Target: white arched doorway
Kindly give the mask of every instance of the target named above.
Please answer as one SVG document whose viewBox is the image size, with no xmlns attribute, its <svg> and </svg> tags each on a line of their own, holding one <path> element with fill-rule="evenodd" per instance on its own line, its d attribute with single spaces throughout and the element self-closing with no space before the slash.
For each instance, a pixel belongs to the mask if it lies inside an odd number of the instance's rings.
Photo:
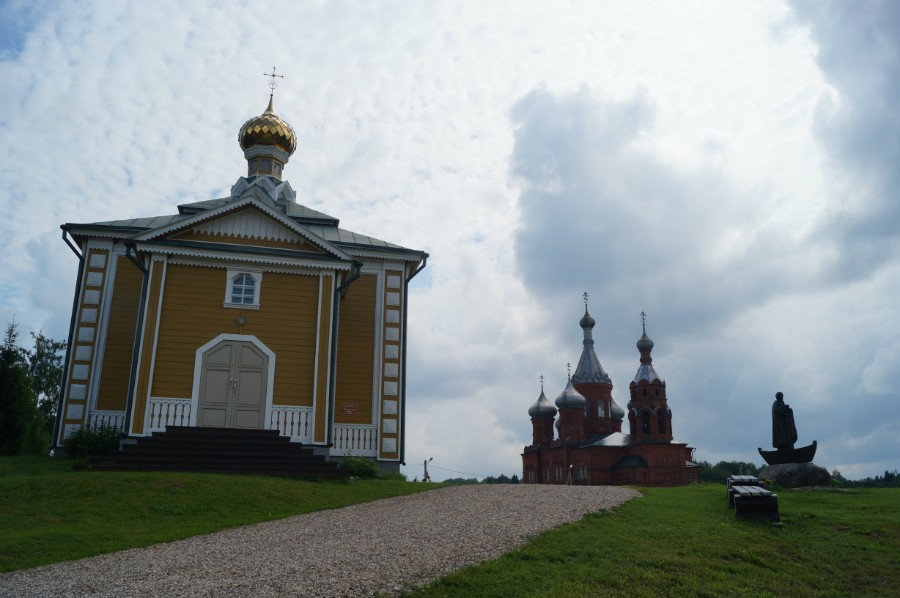
<svg viewBox="0 0 900 598">
<path fill-rule="evenodd" d="M 271 413 L 275 358 L 274 353 L 254 336 L 244 335 L 220 335 L 196 350 L 191 416 L 191 426 L 255 429 L 265 429 Z"/>
</svg>

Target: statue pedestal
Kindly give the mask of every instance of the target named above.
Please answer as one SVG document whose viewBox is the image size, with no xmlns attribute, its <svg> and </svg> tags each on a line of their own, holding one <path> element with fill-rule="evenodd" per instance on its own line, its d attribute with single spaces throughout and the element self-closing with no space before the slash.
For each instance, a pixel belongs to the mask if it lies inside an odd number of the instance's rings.
<svg viewBox="0 0 900 598">
<path fill-rule="evenodd" d="M 811 463 L 786 463 L 766 466 L 759 473 L 759 478 L 770 480 L 785 488 L 793 488 L 813 486 L 830 486 L 832 477 L 826 469 Z"/>
</svg>

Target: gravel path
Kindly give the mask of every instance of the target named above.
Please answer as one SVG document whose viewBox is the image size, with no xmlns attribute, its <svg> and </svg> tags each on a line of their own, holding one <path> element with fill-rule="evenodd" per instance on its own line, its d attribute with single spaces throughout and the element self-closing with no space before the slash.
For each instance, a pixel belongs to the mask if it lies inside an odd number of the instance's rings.
<svg viewBox="0 0 900 598">
<path fill-rule="evenodd" d="M 450 571 L 495 557 L 525 543 L 530 536 L 601 510 L 611 508 L 640 495 L 632 489 L 606 486 L 595 487 L 518 484 L 451 487 L 222 531 L 178 541 L 0 575 L 0 596 L 370 596 L 377 592 L 398 593 L 401 588 L 422 585 Z"/>
</svg>

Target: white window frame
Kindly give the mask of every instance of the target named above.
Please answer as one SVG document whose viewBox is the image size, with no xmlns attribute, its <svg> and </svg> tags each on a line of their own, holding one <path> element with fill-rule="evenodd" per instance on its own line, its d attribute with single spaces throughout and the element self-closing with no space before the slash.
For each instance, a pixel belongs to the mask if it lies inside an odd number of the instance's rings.
<svg viewBox="0 0 900 598">
<path fill-rule="evenodd" d="M 260 299 L 263 274 L 262 270 L 258 270 L 243 268 L 228 268 L 226 271 L 226 285 L 225 296 L 223 306 L 227 308 L 248 309 L 256 310 L 260 309 Z M 252 303 L 233 303 L 232 298 L 234 282 L 235 278 L 243 274 L 250 276 L 254 281 L 254 294 Z"/>
</svg>

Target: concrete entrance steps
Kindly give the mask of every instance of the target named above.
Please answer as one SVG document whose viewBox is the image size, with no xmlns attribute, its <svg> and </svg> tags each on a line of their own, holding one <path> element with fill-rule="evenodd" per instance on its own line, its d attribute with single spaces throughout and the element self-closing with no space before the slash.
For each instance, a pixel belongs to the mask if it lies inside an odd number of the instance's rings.
<svg viewBox="0 0 900 598">
<path fill-rule="evenodd" d="M 280 436 L 278 430 L 254 430 L 200 427 L 183 427 L 169 426 L 165 432 L 158 432 L 123 445 L 119 451 L 92 460 L 93 469 L 101 470 L 134 471 L 179 471 L 279 476 L 305 478 L 345 478 L 348 474 L 335 463 L 313 453 L 312 449 L 290 441 L 287 437 Z"/>
</svg>

